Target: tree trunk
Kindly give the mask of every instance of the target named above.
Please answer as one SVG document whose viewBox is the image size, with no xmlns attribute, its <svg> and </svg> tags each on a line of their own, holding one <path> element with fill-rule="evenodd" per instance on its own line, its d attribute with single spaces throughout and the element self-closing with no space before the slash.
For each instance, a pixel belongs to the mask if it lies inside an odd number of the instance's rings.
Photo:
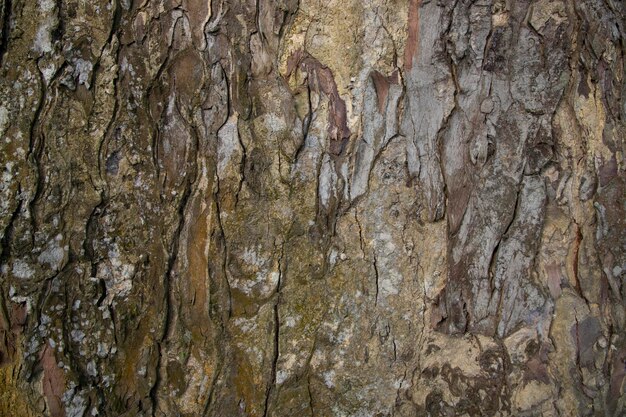
<svg viewBox="0 0 626 417">
<path fill-rule="evenodd" d="M 0 186 L 0 415 L 68 417 L 107 416 L 623 416 L 626 412 L 626 164 L 625 4 L 618 0 L 110 0 L 3 0 L 0 17 L 0 157 L 3 169 Z"/>
</svg>

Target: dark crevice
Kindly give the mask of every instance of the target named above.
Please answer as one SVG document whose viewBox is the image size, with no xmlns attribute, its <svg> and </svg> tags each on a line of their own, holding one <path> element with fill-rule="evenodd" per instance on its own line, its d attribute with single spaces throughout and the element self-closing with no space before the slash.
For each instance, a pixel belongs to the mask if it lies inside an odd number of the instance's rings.
<svg viewBox="0 0 626 417">
<path fill-rule="evenodd" d="M 379 274 L 376 256 L 374 252 L 373 257 L 373 265 L 375 276 L 375 301 L 374 305 L 376 306 L 378 305 L 379 291 Z"/>
<path fill-rule="evenodd" d="M 312 109 L 311 94 L 311 89 L 308 83 L 306 85 L 307 92 L 308 112 L 302 121 L 302 141 L 300 145 L 296 151 L 294 156 L 294 160 L 296 164 L 299 159 L 301 153 L 306 146 L 306 144 L 313 118 L 314 113 Z"/>
<path fill-rule="evenodd" d="M 120 31 L 122 15 L 122 9 L 120 4 L 120 0 L 113 0 L 112 3 L 114 8 L 113 17 L 113 21 L 107 39 L 106 44 L 110 45 L 113 39 L 113 36 Z"/>
<path fill-rule="evenodd" d="M 171 335 L 172 329 L 171 325 L 173 320 L 175 300 L 171 289 L 174 271 L 178 254 L 180 237 L 186 220 L 185 213 L 191 194 L 193 181 L 188 179 L 178 208 L 178 223 L 170 246 L 166 272 L 163 277 L 164 307 L 163 317 L 164 315 L 163 327 L 160 339 L 157 343 L 159 352 L 156 367 L 156 372 L 155 381 L 150 391 L 150 395 L 153 405 L 153 417 L 159 404 L 158 390 L 160 389 L 163 381 L 162 368 L 163 367 L 162 360 L 164 360 L 164 350 Z"/>
<path fill-rule="evenodd" d="M 4 0 L 2 8 L 2 26 L 0 42 L 0 67 L 1 69 L 4 62 L 4 57 L 8 50 L 8 46 L 10 35 L 10 29 L 12 13 L 12 0 Z"/>
<path fill-rule="evenodd" d="M 38 104 L 29 128 L 29 149 L 26 159 L 35 167 L 36 173 L 36 180 L 35 191 L 29 204 L 31 223 L 33 231 L 38 230 L 37 220 L 35 211 L 35 207 L 39 198 L 43 191 L 45 179 L 43 173 L 43 167 L 41 162 L 41 158 L 45 145 L 45 135 L 39 131 L 43 110 L 47 100 L 46 87 L 45 81 L 40 70 L 38 70 L 39 80 L 39 86 L 41 91 Z"/>
<path fill-rule="evenodd" d="M 11 245 L 13 237 L 14 231 L 15 223 L 21 212 L 23 203 L 23 199 L 20 199 L 16 207 L 13 211 L 10 217 L 7 225 L 4 230 L 4 234 L 0 242 L 1 249 L 0 256 L 0 268 L 4 267 L 9 260 L 11 256 Z M 18 187 L 18 196 L 21 192 L 20 187 Z"/>
<path fill-rule="evenodd" d="M 281 299 L 282 277 L 283 273 L 282 268 L 282 259 L 284 255 L 284 245 L 281 249 L 280 256 L 278 260 L 278 271 L 279 275 L 276 290 L 276 298 L 273 310 L 274 326 L 274 333 L 273 331 L 274 339 L 274 348 L 271 369 L 271 379 L 266 390 L 266 395 L 264 405 L 264 417 L 268 417 L 270 409 L 270 403 L 272 394 L 277 388 L 277 368 L 280 351 L 280 320 L 279 307 Z"/>
<path fill-rule="evenodd" d="M 219 233 L 218 239 L 221 240 L 223 247 L 222 249 L 223 253 L 221 264 L 222 271 L 224 275 L 224 279 L 226 286 L 228 299 L 227 314 L 227 320 L 232 316 L 232 291 L 228 277 L 228 265 L 229 253 L 225 230 L 222 221 L 222 211 L 220 207 L 220 185 L 219 176 L 216 175 L 217 188 L 214 194 L 214 198 L 216 209 L 216 216 Z"/>
<path fill-rule="evenodd" d="M 53 42 L 62 42 L 65 31 L 65 20 L 63 14 L 63 0 L 55 0 L 56 5 L 56 9 L 57 19 L 56 26 L 51 32 L 51 38 Z"/>
</svg>

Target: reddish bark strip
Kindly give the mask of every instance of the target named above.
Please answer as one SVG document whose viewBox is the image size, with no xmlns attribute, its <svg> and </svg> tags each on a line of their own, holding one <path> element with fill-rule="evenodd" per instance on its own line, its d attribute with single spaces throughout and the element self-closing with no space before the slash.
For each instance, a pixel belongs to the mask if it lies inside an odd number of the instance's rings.
<svg viewBox="0 0 626 417">
<path fill-rule="evenodd" d="M 26 303 L 11 303 L 10 315 L 6 317 L 4 312 L 0 310 L 0 366 L 9 364 L 13 361 L 16 350 L 17 337 L 21 334 L 26 323 L 27 315 Z"/>
<path fill-rule="evenodd" d="M 351 132 L 347 125 L 347 115 L 345 101 L 340 97 L 334 77 L 331 70 L 305 51 L 298 49 L 288 60 L 287 77 L 291 76 L 294 70 L 298 68 L 307 74 L 307 80 L 310 89 L 315 91 L 322 92 L 328 97 L 330 103 L 328 132 L 331 140 L 330 147 L 330 152 L 335 155 L 340 155 L 344 150 L 350 136 Z"/>
<path fill-rule="evenodd" d="M 50 345 L 46 344 L 41 354 L 40 360 L 43 368 L 43 391 L 47 404 L 50 417 L 65 417 L 65 412 L 61 399 L 65 390 L 65 375 L 63 371 L 57 364 L 53 350 Z"/>
<path fill-rule="evenodd" d="M 417 52 L 419 33 L 419 8 L 422 0 L 411 0 L 409 4 L 408 19 L 408 33 L 405 50 L 404 62 L 404 66 L 407 71 L 412 69 L 413 60 Z"/>
<path fill-rule="evenodd" d="M 376 91 L 377 97 L 378 108 L 381 114 L 383 113 L 385 108 L 385 104 L 389 89 L 391 84 L 399 84 L 399 74 L 397 70 L 394 70 L 392 74 L 388 76 L 384 76 L 384 75 L 377 71 L 373 71 L 371 77 Z"/>
</svg>

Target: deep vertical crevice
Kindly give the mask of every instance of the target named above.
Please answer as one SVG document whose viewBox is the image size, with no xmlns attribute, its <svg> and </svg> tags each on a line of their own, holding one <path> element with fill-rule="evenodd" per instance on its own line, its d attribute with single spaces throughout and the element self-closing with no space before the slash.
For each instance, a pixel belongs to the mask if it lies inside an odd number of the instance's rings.
<svg viewBox="0 0 626 417">
<path fill-rule="evenodd" d="M 2 25 L 0 43 L 0 68 L 4 67 L 3 66 L 5 54 L 7 53 L 9 46 L 9 41 L 10 37 L 12 9 L 13 7 L 12 0 L 4 0 L 2 10 Z"/>
</svg>

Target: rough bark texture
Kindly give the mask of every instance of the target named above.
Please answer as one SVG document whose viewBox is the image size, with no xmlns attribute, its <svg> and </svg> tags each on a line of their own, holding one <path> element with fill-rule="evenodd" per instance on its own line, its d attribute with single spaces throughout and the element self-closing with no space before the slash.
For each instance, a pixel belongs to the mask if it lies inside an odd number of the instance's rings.
<svg viewBox="0 0 626 417">
<path fill-rule="evenodd" d="M 626 136 L 625 5 L 620 0 L 4 0 L 0 10 L 0 269 L 0 416 L 623 416 L 626 411 L 626 201 L 624 142 Z"/>
</svg>

